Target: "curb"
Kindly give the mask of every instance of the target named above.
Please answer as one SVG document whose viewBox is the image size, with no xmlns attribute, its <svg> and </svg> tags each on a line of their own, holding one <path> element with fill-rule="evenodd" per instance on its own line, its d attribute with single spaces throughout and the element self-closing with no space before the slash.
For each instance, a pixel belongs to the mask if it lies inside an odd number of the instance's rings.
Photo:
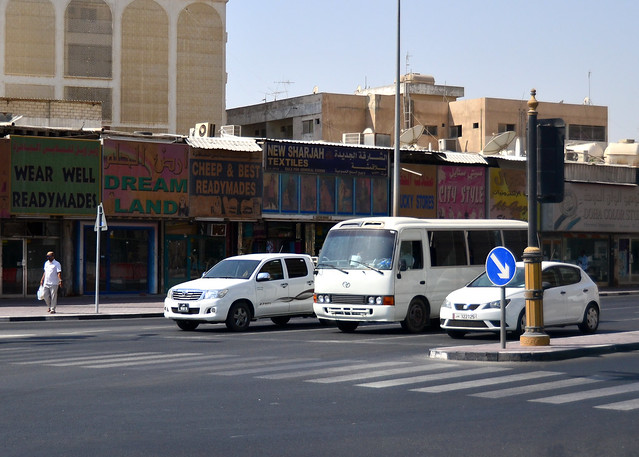
<svg viewBox="0 0 639 457">
<path fill-rule="evenodd" d="M 512 362 L 558 361 L 575 358 L 621 352 L 627 352 L 639 350 L 639 342 L 630 342 L 628 343 L 614 343 L 564 349 L 552 349 L 551 347 L 534 351 L 520 350 L 522 351 L 504 350 L 484 350 L 468 351 L 458 350 L 451 348 L 429 349 L 428 358 L 443 360 L 464 361 Z"/>
<path fill-rule="evenodd" d="M 146 318 L 159 317 L 164 317 L 164 313 L 124 313 L 120 314 L 76 314 L 66 315 L 30 316 L 0 317 L 0 323 L 5 322 L 18 322 L 41 321 L 72 320 L 98 320 L 121 319 Z"/>
</svg>

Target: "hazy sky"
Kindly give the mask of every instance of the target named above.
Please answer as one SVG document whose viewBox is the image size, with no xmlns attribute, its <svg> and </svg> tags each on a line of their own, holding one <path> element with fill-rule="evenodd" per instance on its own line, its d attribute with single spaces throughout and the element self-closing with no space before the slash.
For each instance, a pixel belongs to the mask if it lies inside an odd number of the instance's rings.
<svg viewBox="0 0 639 457">
<path fill-rule="evenodd" d="M 488 97 L 529 100 L 531 88 L 536 88 L 538 101 L 582 104 L 587 96 L 595 105 L 608 106 L 609 141 L 617 141 L 623 138 L 639 138 L 639 57 L 639 2 L 627 0 L 538 0 L 533 2 L 516 0 L 439 0 L 401 0 L 401 73 L 413 72 L 435 76 L 435 83 L 465 87 L 465 99 Z M 229 0 L 227 7 L 227 109 L 312 93 L 316 85 L 321 92 L 354 93 L 358 86 L 371 87 L 393 84 L 396 68 L 397 0 Z"/>
</svg>

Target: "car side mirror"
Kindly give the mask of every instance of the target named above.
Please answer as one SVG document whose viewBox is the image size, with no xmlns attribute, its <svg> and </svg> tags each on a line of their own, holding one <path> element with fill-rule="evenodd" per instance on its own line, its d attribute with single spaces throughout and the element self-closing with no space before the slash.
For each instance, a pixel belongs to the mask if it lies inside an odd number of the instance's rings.
<svg viewBox="0 0 639 457">
<path fill-rule="evenodd" d="M 551 288 L 552 286 L 550 282 L 542 282 L 542 289 L 545 290 Z"/>
<path fill-rule="evenodd" d="M 258 282 L 270 281 L 271 280 L 271 276 L 270 273 L 266 272 L 261 272 L 259 273 L 258 274 L 256 280 Z"/>
</svg>

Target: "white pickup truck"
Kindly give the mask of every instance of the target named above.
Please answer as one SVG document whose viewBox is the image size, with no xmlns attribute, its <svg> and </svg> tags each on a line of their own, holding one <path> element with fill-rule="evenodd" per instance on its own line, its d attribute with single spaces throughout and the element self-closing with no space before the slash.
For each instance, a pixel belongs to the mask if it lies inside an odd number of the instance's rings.
<svg viewBox="0 0 639 457">
<path fill-rule="evenodd" d="M 228 329 L 235 331 L 245 331 L 249 326 L 251 321 L 260 318 L 270 318 L 276 325 L 285 325 L 293 316 L 313 316 L 314 266 L 310 255 L 281 253 L 277 254 L 253 254 L 230 257 L 220 262 L 204 273 L 201 278 L 176 285 L 168 291 L 164 304 L 164 316 L 175 321 L 181 330 L 195 330 L 200 323 L 225 323 Z"/>
</svg>

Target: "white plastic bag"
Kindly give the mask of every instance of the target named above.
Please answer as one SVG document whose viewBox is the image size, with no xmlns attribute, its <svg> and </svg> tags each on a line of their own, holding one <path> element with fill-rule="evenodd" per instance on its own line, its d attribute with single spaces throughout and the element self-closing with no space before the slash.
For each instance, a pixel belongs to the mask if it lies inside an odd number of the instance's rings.
<svg viewBox="0 0 639 457">
<path fill-rule="evenodd" d="M 39 300 L 43 300 L 44 298 L 44 286 L 42 285 L 41 284 L 39 288 L 37 291 L 37 299 Z"/>
</svg>

